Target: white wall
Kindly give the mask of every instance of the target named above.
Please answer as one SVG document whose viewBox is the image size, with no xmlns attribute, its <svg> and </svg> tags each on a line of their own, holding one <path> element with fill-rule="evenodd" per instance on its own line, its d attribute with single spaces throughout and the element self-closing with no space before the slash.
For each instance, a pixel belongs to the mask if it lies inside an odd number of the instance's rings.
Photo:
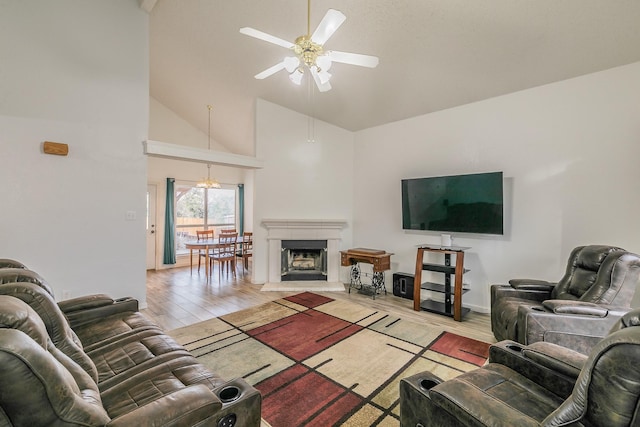
<svg viewBox="0 0 640 427">
<path fill-rule="evenodd" d="M 208 149 L 208 133 L 199 130 L 154 98 L 149 96 L 149 139 L 169 143 Z M 228 152 L 229 150 L 212 138 L 211 143 L 211 150 L 216 151 Z M 202 105 L 202 117 L 208 117 L 209 112 L 206 105 Z M 215 107 L 211 112 L 212 117 L 216 114 Z"/>
<path fill-rule="evenodd" d="M 156 185 L 157 191 L 156 224 L 156 265 L 158 269 L 189 265 L 189 257 L 178 257 L 176 265 L 163 265 L 164 234 L 166 205 L 166 181 L 168 177 L 175 178 L 177 183 L 196 183 L 207 176 L 207 165 L 202 163 L 183 161 L 152 157 L 148 157 L 148 183 Z M 149 139 L 163 142 L 204 148 L 208 148 L 208 133 L 204 133 L 187 122 L 154 98 L 150 97 Z M 236 189 L 238 184 L 244 182 L 244 170 L 237 168 L 211 165 L 211 178 L 217 180 L 225 188 Z M 211 151 L 229 152 L 224 146 L 212 139 L 211 144 Z M 206 105 L 202 105 L 202 114 L 207 116 L 209 112 Z M 212 115 L 216 113 L 214 108 Z"/>
<path fill-rule="evenodd" d="M 256 108 L 256 156 L 265 162 L 265 168 L 256 171 L 253 186 L 254 207 L 253 213 L 254 248 L 252 278 L 253 283 L 264 283 L 267 278 L 267 251 L 266 230 L 261 224 L 262 219 L 340 219 L 348 221 L 348 227 L 343 231 L 342 250 L 351 246 L 353 220 L 354 144 L 353 133 L 320 121 L 315 121 L 315 143 L 307 143 L 308 117 L 259 99 Z"/>
<path fill-rule="evenodd" d="M 0 169 L 0 256 L 22 261 L 50 282 L 59 300 L 67 289 L 72 297 L 99 292 L 118 297 L 128 295 L 139 299 L 144 306 L 146 293 L 144 224 L 146 180 L 146 163 L 141 142 L 146 139 L 148 124 L 148 16 L 134 0 L 117 0 L 95 2 L 33 0 L 29 1 L 2 1 L 0 5 L 0 49 L 3 59 L 0 69 L 0 153 L 2 165 Z M 43 155 L 41 145 L 46 140 L 69 144 L 69 156 Z M 127 211 L 136 212 L 137 220 L 125 221 Z"/>
<path fill-rule="evenodd" d="M 507 219 L 505 236 L 454 235 L 456 245 L 473 247 L 466 255 L 465 266 L 472 270 L 465 277 L 473 289 L 463 297 L 463 304 L 479 311 L 487 311 L 489 306 L 489 286 L 518 276 L 553 280 L 561 278 L 571 248 L 585 244 L 612 244 L 640 254 L 640 228 L 637 215 L 640 210 L 640 194 L 638 190 L 640 149 L 640 62 L 630 65 L 358 132 L 355 139 L 354 186 L 354 246 L 382 248 L 395 253 L 392 259 L 394 270 L 413 273 L 415 268 L 415 244 L 439 242 L 439 233 L 406 232 L 401 229 L 400 179 L 406 178 L 494 171 L 504 171 L 507 202 L 505 212 Z"/>
</svg>

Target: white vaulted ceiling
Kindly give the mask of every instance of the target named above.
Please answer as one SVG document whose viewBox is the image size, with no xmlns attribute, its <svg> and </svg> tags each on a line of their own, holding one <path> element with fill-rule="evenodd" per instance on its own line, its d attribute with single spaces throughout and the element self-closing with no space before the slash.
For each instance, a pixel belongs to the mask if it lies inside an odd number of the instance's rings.
<svg viewBox="0 0 640 427">
<path fill-rule="evenodd" d="M 212 137 L 236 154 L 253 155 L 255 98 L 260 98 L 349 130 L 355 131 L 614 67 L 640 61 L 640 0 L 312 0 L 311 19 L 312 32 L 329 8 L 338 9 L 348 18 L 326 44 L 324 48 L 379 56 L 380 62 L 375 70 L 336 63 L 332 68 L 331 91 L 314 95 L 313 105 L 309 103 L 308 85 L 294 86 L 283 71 L 264 80 L 255 80 L 253 76 L 280 61 L 288 53 L 286 49 L 240 34 L 238 29 L 248 26 L 291 41 L 306 33 L 307 0 L 146 0 L 150 14 L 150 95 L 203 132 L 207 132 L 207 104 L 213 104 Z"/>
</svg>

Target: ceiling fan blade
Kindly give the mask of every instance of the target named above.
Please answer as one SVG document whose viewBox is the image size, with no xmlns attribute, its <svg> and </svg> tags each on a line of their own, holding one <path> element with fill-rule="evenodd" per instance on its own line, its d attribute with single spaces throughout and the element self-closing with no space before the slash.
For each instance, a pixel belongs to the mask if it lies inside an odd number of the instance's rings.
<svg viewBox="0 0 640 427">
<path fill-rule="evenodd" d="M 328 80 L 326 83 L 322 83 L 319 75 L 316 69 L 315 68 L 311 68 L 310 70 L 317 87 L 318 87 L 319 92 L 326 92 L 330 90 L 332 88 Z"/>
<path fill-rule="evenodd" d="M 240 29 L 240 33 L 262 40 L 271 43 L 281 46 L 288 49 L 292 49 L 294 46 L 294 44 L 290 42 L 260 31 L 249 27 L 244 27 Z"/>
<path fill-rule="evenodd" d="M 333 62 L 338 62 L 353 65 L 361 66 L 370 68 L 374 68 L 378 65 L 379 61 L 378 57 L 366 55 L 336 51 L 331 51 L 327 53 Z"/>
<path fill-rule="evenodd" d="M 311 37 L 312 41 L 322 46 L 342 24 L 346 20 L 346 16 L 342 12 L 333 9 L 329 9 L 316 29 Z"/>
<path fill-rule="evenodd" d="M 254 76 L 257 79 L 263 79 L 268 77 L 272 75 L 285 68 L 285 62 L 283 61 L 273 66 Z"/>
</svg>

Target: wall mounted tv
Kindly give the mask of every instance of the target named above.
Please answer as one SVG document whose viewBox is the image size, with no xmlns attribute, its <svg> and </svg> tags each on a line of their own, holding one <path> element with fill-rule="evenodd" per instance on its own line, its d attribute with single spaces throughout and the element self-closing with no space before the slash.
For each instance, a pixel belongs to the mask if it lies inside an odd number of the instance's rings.
<svg viewBox="0 0 640 427">
<path fill-rule="evenodd" d="M 444 232 L 456 232 L 503 235 L 503 172 L 485 173 L 409 179 L 402 179 L 402 214 L 403 230 L 424 230 Z"/>
</svg>

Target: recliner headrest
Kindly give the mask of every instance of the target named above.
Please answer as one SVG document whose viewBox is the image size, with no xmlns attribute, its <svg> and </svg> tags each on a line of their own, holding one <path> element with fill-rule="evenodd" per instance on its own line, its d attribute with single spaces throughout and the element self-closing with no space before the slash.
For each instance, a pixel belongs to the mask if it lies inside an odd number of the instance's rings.
<svg viewBox="0 0 640 427">
<path fill-rule="evenodd" d="M 0 284 L 19 282 L 26 282 L 38 285 L 48 292 L 53 298 L 54 296 L 53 291 L 45 279 L 35 272 L 27 269 L 19 268 L 4 268 L 0 270 Z"/>
<path fill-rule="evenodd" d="M 16 260 L 3 258 L 5 259 L 0 259 L 0 269 L 9 268 L 16 268 L 27 269 L 27 267 L 22 263 Z"/>
<path fill-rule="evenodd" d="M 44 323 L 33 309 L 23 301 L 17 298 L 7 295 L 0 295 L 0 328 L 16 329 L 22 331 L 44 348 L 47 348 L 48 336 Z"/>
<path fill-rule="evenodd" d="M 84 352 L 82 348 L 82 344 L 75 333 L 69 325 L 67 320 L 51 295 L 42 287 L 36 284 L 24 282 L 17 282 L 13 283 L 0 284 L 0 295 L 7 295 L 21 300 L 31 307 L 42 321 L 44 325 L 45 329 L 53 343 L 61 351 L 68 356 L 85 369 L 85 370 L 93 379 L 97 381 L 97 370 L 94 363 Z"/>
<path fill-rule="evenodd" d="M 623 249 L 616 247 L 601 245 L 590 245 L 584 247 L 579 253 L 575 262 L 576 267 L 593 271 L 598 271 L 603 261 L 610 253 L 618 251 L 623 251 Z"/>
</svg>

